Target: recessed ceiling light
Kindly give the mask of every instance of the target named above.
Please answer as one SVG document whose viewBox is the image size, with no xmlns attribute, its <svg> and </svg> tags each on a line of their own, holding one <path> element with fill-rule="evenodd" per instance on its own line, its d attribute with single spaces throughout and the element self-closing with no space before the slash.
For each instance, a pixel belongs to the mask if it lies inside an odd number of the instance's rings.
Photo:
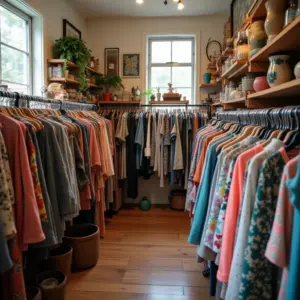
<svg viewBox="0 0 300 300">
<path fill-rule="evenodd" d="M 182 0 L 179 0 L 178 3 L 178 10 L 183 10 L 184 8 L 184 3 L 183 5 Z"/>
<path fill-rule="evenodd" d="M 179 2 L 179 0 L 173 0 L 173 2 Z"/>
<path fill-rule="evenodd" d="M 144 0 L 136 0 L 136 3 L 139 4 L 143 4 L 144 2 Z"/>
</svg>

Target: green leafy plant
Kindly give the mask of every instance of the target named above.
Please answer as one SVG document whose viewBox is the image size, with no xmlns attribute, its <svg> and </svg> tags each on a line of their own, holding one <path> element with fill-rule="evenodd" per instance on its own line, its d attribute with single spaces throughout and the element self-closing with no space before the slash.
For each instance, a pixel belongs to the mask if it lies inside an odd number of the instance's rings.
<svg viewBox="0 0 300 300">
<path fill-rule="evenodd" d="M 124 86 L 122 82 L 122 80 L 120 76 L 97 76 L 96 79 L 96 84 L 99 85 L 103 85 L 105 88 L 106 93 L 109 93 L 109 88 L 124 88 Z"/>
<path fill-rule="evenodd" d="M 160 88 L 158 86 L 157 91 L 157 93 L 160 93 Z"/>
<path fill-rule="evenodd" d="M 146 89 L 143 91 L 143 95 L 148 99 L 153 95 L 154 95 L 154 89 L 150 88 L 151 89 Z"/>
<path fill-rule="evenodd" d="M 76 63 L 78 70 L 79 91 L 84 92 L 88 90 L 89 86 L 86 76 L 85 70 L 89 63 L 91 59 L 91 50 L 87 48 L 85 42 L 80 39 L 72 37 L 63 37 L 57 40 L 56 39 L 53 49 L 55 59 L 56 58 L 65 59 Z M 67 66 L 66 62 L 64 64 L 64 70 Z"/>
</svg>

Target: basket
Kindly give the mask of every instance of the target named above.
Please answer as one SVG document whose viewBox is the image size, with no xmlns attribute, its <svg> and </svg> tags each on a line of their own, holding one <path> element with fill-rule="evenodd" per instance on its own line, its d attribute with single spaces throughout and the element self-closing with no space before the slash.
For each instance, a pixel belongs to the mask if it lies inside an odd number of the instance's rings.
<svg viewBox="0 0 300 300">
<path fill-rule="evenodd" d="M 163 100 L 166 101 L 180 101 L 182 96 L 181 94 L 177 93 L 164 93 L 163 96 Z"/>
</svg>

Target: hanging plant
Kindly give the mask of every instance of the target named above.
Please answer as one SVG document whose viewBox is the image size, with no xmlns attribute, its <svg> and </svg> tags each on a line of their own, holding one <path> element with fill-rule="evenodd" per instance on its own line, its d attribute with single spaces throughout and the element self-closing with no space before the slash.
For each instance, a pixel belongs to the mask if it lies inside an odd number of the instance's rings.
<svg viewBox="0 0 300 300">
<path fill-rule="evenodd" d="M 86 68 L 89 64 L 91 59 L 91 50 L 87 48 L 85 42 L 80 39 L 72 37 L 63 37 L 57 40 L 56 39 L 53 49 L 55 59 L 56 58 L 65 59 L 74 62 L 78 68 L 78 72 L 79 92 L 85 92 L 88 90 L 89 86 L 88 80 L 85 72 Z"/>
</svg>

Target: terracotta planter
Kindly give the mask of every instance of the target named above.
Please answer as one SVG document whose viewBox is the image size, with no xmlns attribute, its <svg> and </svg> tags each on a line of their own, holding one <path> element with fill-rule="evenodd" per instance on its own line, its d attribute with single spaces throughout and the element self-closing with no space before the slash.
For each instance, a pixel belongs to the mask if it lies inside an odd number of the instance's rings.
<svg viewBox="0 0 300 300">
<path fill-rule="evenodd" d="M 284 18 L 285 12 L 286 2 L 282 0 L 269 0 L 266 2 L 267 16 L 267 17 L 265 21 L 265 30 L 268 36 L 268 42 L 269 42 L 280 33 L 284 26 Z"/>
<path fill-rule="evenodd" d="M 109 93 L 104 93 L 103 98 L 104 96 L 104 101 L 111 101 L 111 94 Z"/>
<path fill-rule="evenodd" d="M 64 274 L 58 271 L 49 271 L 39 274 L 37 277 L 37 281 L 41 289 L 42 293 L 42 299 L 45 300 L 63 300 L 65 299 L 67 280 L 67 276 Z M 45 280 L 48 280 L 52 281 L 52 278 L 56 283 L 56 285 L 51 287 L 51 286 L 45 284 Z"/>
<path fill-rule="evenodd" d="M 268 82 L 271 88 L 272 87 L 277 86 L 286 82 L 290 81 L 292 78 L 292 72 L 290 67 L 288 63 L 289 57 L 288 55 L 274 55 L 269 57 L 270 63 L 270 64 L 267 75 Z"/>
<path fill-rule="evenodd" d="M 37 287 L 27 287 L 26 290 L 26 294 L 27 300 L 42 300 L 42 295 L 41 290 Z"/>
<path fill-rule="evenodd" d="M 270 87 L 268 83 L 267 78 L 266 76 L 262 76 L 258 77 L 254 80 L 253 87 L 255 91 L 255 92 L 259 92 L 267 89 Z"/>
<path fill-rule="evenodd" d="M 73 252 L 72 267 L 76 269 L 86 269 L 92 267 L 97 264 L 99 256 L 100 244 L 100 239 L 99 230 L 97 226 L 92 224 L 82 224 L 78 225 L 74 225 L 67 229 L 65 235 L 64 239 L 64 243 L 71 246 L 73 248 Z"/>
<path fill-rule="evenodd" d="M 71 271 L 72 258 L 73 250 L 70 246 L 62 244 L 58 248 L 52 249 L 50 253 L 51 261 L 51 266 L 53 271 L 59 271 L 67 275 L 67 280 L 69 280 L 70 279 Z"/>
</svg>

